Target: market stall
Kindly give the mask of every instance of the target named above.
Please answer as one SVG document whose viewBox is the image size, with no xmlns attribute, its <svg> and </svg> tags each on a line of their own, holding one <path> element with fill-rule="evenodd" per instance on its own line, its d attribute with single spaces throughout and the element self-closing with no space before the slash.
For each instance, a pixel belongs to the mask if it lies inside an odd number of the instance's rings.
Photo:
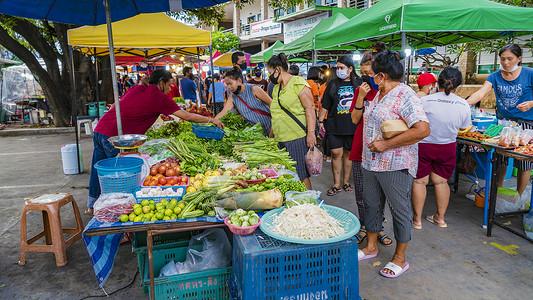
<svg viewBox="0 0 533 300">
<path fill-rule="evenodd" d="M 271 46 L 255 54 L 250 57 L 250 61 L 251 63 L 255 63 L 268 62 L 268 61 L 274 54 L 274 49 L 276 49 L 284 46 L 283 42 L 276 40 L 276 42 Z"/>
</svg>

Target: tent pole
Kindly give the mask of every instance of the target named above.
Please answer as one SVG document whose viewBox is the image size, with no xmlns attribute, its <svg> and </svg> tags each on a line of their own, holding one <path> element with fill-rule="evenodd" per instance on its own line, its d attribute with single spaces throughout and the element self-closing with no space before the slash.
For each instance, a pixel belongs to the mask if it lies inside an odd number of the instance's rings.
<svg viewBox="0 0 533 300">
<path fill-rule="evenodd" d="M 312 61 L 313 65 L 316 65 L 317 63 L 317 50 L 315 49 L 311 50 L 313 51 L 312 54 Z"/>
<path fill-rule="evenodd" d="M 69 45 L 70 66 L 71 72 L 71 85 L 72 107 L 72 117 L 73 123 L 75 127 L 76 143 L 76 153 L 78 170 L 78 174 L 81 174 L 80 157 L 79 158 L 80 149 L 78 132 L 77 113 L 76 89 L 75 78 L 74 63 L 72 46 Z"/>
<path fill-rule="evenodd" d="M 213 61 L 213 56 L 212 45 L 209 46 L 210 56 L 210 67 L 212 76 L 213 92 L 212 105 L 212 109 L 211 109 L 214 115 L 216 113 L 215 108 L 216 87 L 216 86 L 214 82 L 214 74 L 215 76 Z M 207 87 L 207 91 L 209 91 L 209 87 Z"/>
<path fill-rule="evenodd" d="M 113 87 L 114 101 L 116 112 L 117 126 L 118 136 L 124 135 L 123 134 L 120 107 L 118 94 L 118 90 L 116 74 L 115 57 L 113 40 L 110 9 L 109 0 L 104 0 L 104 4 L 106 12 L 106 19 L 108 35 L 109 49 L 111 70 L 112 80 Z"/>
<path fill-rule="evenodd" d="M 99 93 L 99 75 L 98 62 L 98 58 L 99 57 L 95 56 L 95 74 L 96 72 L 95 81 L 95 92 L 96 98 L 97 116 L 98 121 L 100 117 L 100 108 L 99 104 L 100 100 Z M 96 52 L 96 47 L 95 49 L 95 54 Z"/>
<path fill-rule="evenodd" d="M 202 84 L 201 72 L 200 63 L 199 47 L 197 47 L 197 54 L 198 72 L 198 85 L 197 103 L 197 107 L 201 107 L 202 91 L 200 91 L 200 88 Z"/>
<path fill-rule="evenodd" d="M 404 54 L 407 53 L 405 52 L 407 47 L 406 40 L 406 34 L 403 30 L 401 33 L 401 38 L 402 50 Z M 403 58 L 402 62 L 404 72 L 406 72 L 406 57 Z M 408 80 L 408 73 L 407 76 L 404 76 L 404 83 L 409 82 L 405 80 Z"/>
</svg>

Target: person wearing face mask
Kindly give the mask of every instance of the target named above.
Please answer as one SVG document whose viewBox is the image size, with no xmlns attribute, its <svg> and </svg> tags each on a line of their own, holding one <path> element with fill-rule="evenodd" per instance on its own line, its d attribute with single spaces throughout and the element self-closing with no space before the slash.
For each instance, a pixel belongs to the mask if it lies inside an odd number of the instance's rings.
<svg viewBox="0 0 533 300">
<path fill-rule="evenodd" d="M 296 169 L 298 176 L 308 189 L 311 189 L 310 175 L 305 162 L 305 156 L 308 150 L 316 145 L 316 137 L 315 133 L 316 117 L 312 95 L 308 84 L 301 76 L 294 76 L 288 73 L 288 64 L 286 55 L 282 53 L 281 54 L 272 56 L 267 64 L 268 70 L 270 74 L 269 78 L 272 83 L 276 84 L 273 90 L 273 100 L 271 105 L 272 119 L 272 133 L 280 148 L 286 148 L 289 155 L 296 163 Z"/>
<path fill-rule="evenodd" d="M 430 73 L 423 73 L 417 78 L 417 82 L 419 89 L 418 93 L 417 91 L 417 96 L 420 98 L 431 94 L 435 92 L 436 90 L 435 85 L 437 81 L 434 75 Z"/>
<path fill-rule="evenodd" d="M 375 55 L 372 62 L 372 69 L 374 73 L 374 83 L 378 85 L 378 92 L 373 101 L 369 101 L 363 112 L 362 105 L 356 103 L 352 120 L 358 124 L 363 117 L 363 155 L 362 160 L 363 188 L 363 195 L 365 202 L 365 224 L 367 232 L 367 245 L 358 252 L 358 260 L 362 261 L 378 256 L 378 235 L 382 227 L 383 217 L 383 203 L 388 202 L 393 219 L 394 236 L 396 240 L 396 247 L 392 259 L 379 272 L 383 277 L 396 278 L 410 268 L 405 255 L 408 242 L 411 240 L 412 228 L 411 191 L 413 183 L 413 178 L 417 175 L 418 157 L 418 148 L 417 143 L 430 134 L 430 127 L 421 102 L 411 87 L 402 83 L 404 72 L 399 53 L 386 50 Z M 408 129 L 389 139 L 383 139 L 382 128 L 382 121 L 402 120 Z"/>
<path fill-rule="evenodd" d="M 373 50 L 365 52 L 362 57 L 360 63 L 361 76 L 363 82 L 355 91 L 354 96 L 350 110 L 351 117 L 355 117 L 365 107 L 369 105 L 369 101 L 373 101 L 378 91 L 379 87 L 373 80 L 374 73 L 371 66 L 373 57 L 378 53 L 385 51 L 386 47 L 383 42 L 378 42 L 373 45 Z M 356 234 L 358 244 L 362 244 L 366 240 L 367 236 L 365 221 L 365 212 L 364 214 L 365 202 L 363 195 L 362 172 L 361 168 L 363 145 L 363 123 L 360 119 L 353 123 L 357 125 L 356 131 L 353 138 L 352 147 L 349 158 L 352 162 L 352 173 L 354 185 L 355 198 L 358 209 L 359 217 L 361 224 L 361 228 L 360 232 Z M 391 246 L 393 241 L 384 231 L 383 225 L 378 236 L 378 242 L 385 246 Z M 382 202 L 382 207 L 385 205 Z"/>
<path fill-rule="evenodd" d="M 233 53 L 231 58 L 233 66 L 238 68 L 243 72 L 245 72 L 247 69 L 247 60 L 245 54 L 242 52 L 241 52 L 238 51 Z"/>
<path fill-rule="evenodd" d="M 354 92 L 362 82 L 361 78 L 356 74 L 354 64 L 351 56 L 346 55 L 339 58 L 337 62 L 336 73 L 337 78 L 329 82 L 322 99 L 322 108 L 319 118 L 319 124 L 320 130 L 326 130 L 328 147 L 331 149 L 332 160 L 331 160 L 333 175 L 333 185 L 327 192 L 328 197 L 338 194 L 342 189 L 346 192 L 353 192 L 353 187 L 350 183 L 350 177 L 352 169 L 352 163 L 349 158 L 356 127 L 352 122 L 349 111 L 351 105 L 353 100 Z M 324 125 L 324 119 L 327 114 L 327 120 Z"/>
<path fill-rule="evenodd" d="M 193 80 L 192 69 L 191 67 L 184 67 L 183 70 L 183 77 L 180 81 L 181 94 L 185 100 L 189 100 L 193 102 L 194 103 L 196 103 L 197 99 L 196 90 L 198 89 L 197 86 Z"/>
<path fill-rule="evenodd" d="M 528 67 L 521 66 L 522 54 L 522 50 L 517 44 L 510 44 L 503 47 L 499 52 L 501 66 L 500 70 L 490 74 L 480 90 L 471 95 L 467 100 L 470 105 L 474 105 L 479 102 L 493 89 L 496 96 L 497 118 L 515 121 L 524 129 L 533 129 L 533 87 L 533 69 Z M 527 186 L 530 178 L 530 170 L 533 169 L 533 163 L 524 161 L 515 160 L 514 165 L 518 170 L 517 179 L 517 191 L 521 196 Z M 498 186 L 502 187 L 504 179 L 506 168 L 501 168 L 499 176 Z"/>
<path fill-rule="evenodd" d="M 471 114 L 468 102 L 454 93 L 462 83 L 462 73 L 456 68 L 447 66 L 441 71 L 438 78 L 439 88 L 442 92 L 420 98 L 430 124 L 431 134 L 420 142 L 418 146 L 418 154 L 419 158 L 417 175 L 414 181 L 412 193 L 413 229 L 422 229 L 421 217 L 427 192 L 426 187 L 431 177 L 433 183 L 436 197 L 437 211 L 436 215 L 428 215 L 425 219 L 441 228 L 447 227 L 444 217 L 450 197 L 448 182 L 454 172 L 456 163 L 456 139 L 458 131 L 467 129 L 471 124 Z"/>
<path fill-rule="evenodd" d="M 270 105 L 272 100 L 263 89 L 256 85 L 244 83 L 242 80 L 242 74 L 240 68 L 234 68 L 225 74 L 225 83 L 230 94 L 222 110 L 215 118 L 220 119 L 224 117 L 228 112 L 235 108 L 244 119 L 248 123 L 253 125 L 257 123 L 261 123 L 265 136 L 269 136 L 271 131 L 271 122 Z"/>
<path fill-rule="evenodd" d="M 267 88 L 268 82 L 264 79 L 262 77 L 262 72 L 260 68 L 256 67 L 255 69 L 254 67 L 253 73 L 255 77 L 249 80 L 248 83 L 256 85 L 263 89 L 266 93 L 267 92 Z"/>
<path fill-rule="evenodd" d="M 170 85 L 172 80 L 172 76 L 170 72 L 166 70 L 156 70 L 150 74 L 148 85 L 139 85 L 132 88 L 120 100 L 121 117 L 123 134 L 144 134 L 154 123 L 160 114 L 169 115 L 173 115 L 185 120 L 197 123 L 212 123 L 221 128 L 225 127 L 220 120 L 191 113 L 181 109 L 168 95 L 171 89 Z M 117 156 L 120 151 L 108 142 L 108 138 L 114 136 L 118 135 L 115 106 L 102 116 L 94 130 L 93 139 L 94 146 L 89 187 L 88 206 L 87 214 L 93 214 L 93 207 L 101 192 L 95 165 L 100 160 Z"/>
</svg>

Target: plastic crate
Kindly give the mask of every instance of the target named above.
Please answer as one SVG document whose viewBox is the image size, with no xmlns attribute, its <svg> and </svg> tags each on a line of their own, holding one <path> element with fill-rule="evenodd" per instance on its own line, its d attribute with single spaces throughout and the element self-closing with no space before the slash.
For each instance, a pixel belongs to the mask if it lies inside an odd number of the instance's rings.
<svg viewBox="0 0 533 300">
<path fill-rule="evenodd" d="M 192 125 L 192 130 L 195 135 L 199 138 L 204 138 L 221 140 L 224 137 L 225 131 L 217 127 L 213 126 L 196 125 Z"/>
<path fill-rule="evenodd" d="M 183 190 L 183 192 L 181 196 L 171 196 L 151 197 L 137 197 L 136 193 L 142 189 L 145 188 L 156 188 L 154 187 L 141 187 L 136 189 L 134 195 L 138 203 L 139 203 L 144 200 L 149 200 L 147 201 L 153 200 L 157 203 L 164 199 L 166 199 L 170 201 L 172 199 L 176 199 L 179 203 L 183 197 L 186 193 L 186 188 L 183 186 L 171 186 L 167 187 L 160 187 L 163 189 L 168 188 L 172 188 L 175 192 L 179 189 Z"/>
<path fill-rule="evenodd" d="M 231 277 L 232 271 L 232 267 L 221 268 L 196 272 L 154 278 L 155 299 L 182 299 L 191 300 L 230 299 L 230 295 L 228 290 L 227 281 Z M 178 247 L 180 248 L 160 249 L 153 251 L 153 257 L 154 275 L 158 276 L 162 267 L 172 260 L 176 262 L 181 261 L 185 261 L 188 247 Z M 145 265 L 142 280 L 144 286 L 150 286 L 149 278 L 147 252 L 145 255 Z"/>
<path fill-rule="evenodd" d="M 98 161 L 95 165 L 98 175 L 98 177 L 102 193 L 132 193 L 141 185 L 141 171 L 144 163 L 142 159 L 134 157 L 117 157 L 115 158 L 109 158 Z"/>
<path fill-rule="evenodd" d="M 267 176 L 264 178 L 252 180 L 247 180 L 245 181 L 249 184 L 260 184 L 266 181 L 266 179 L 278 179 L 279 177 L 278 173 L 275 170 L 271 169 L 265 169 L 261 170 L 258 170 L 258 174 L 259 173 Z"/>
<path fill-rule="evenodd" d="M 176 178 L 180 179 L 185 178 L 187 179 L 185 183 L 186 184 L 181 185 L 165 186 L 152 186 L 140 185 L 143 187 L 176 187 L 183 187 L 187 188 L 189 186 L 190 178 L 187 176 L 179 176 L 177 177 L 164 177 L 168 180 L 170 178 Z"/>
<path fill-rule="evenodd" d="M 359 288 L 357 252 L 357 241 L 354 237 L 337 243 L 314 245 L 302 245 L 289 243 L 274 239 L 258 230 L 251 235 L 245 236 L 233 235 L 233 267 L 238 299 L 270 300 L 277 299 L 359 299 Z"/>
</svg>

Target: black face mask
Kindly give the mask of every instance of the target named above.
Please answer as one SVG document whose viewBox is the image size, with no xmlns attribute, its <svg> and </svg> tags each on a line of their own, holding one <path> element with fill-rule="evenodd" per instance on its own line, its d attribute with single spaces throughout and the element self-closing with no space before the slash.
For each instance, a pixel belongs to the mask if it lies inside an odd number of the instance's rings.
<svg viewBox="0 0 533 300">
<path fill-rule="evenodd" d="M 371 85 L 370 78 L 370 76 L 366 75 L 362 75 L 361 77 L 363 82 L 368 83 L 366 84 Z"/>
<path fill-rule="evenodd" d="M 239 65 L 240 69 L 243 71 L 245 71 L 247 68 L 247 63 L 245 62 L 240 64 Z"/>
<path fill-rule="evenodd" d="M 239 95 L 241 91 L 241 87 L 240 84 L 234 92 L 234 94 L 238 95 L 238 93 Z"/>
<path fill-rule="evenodd" d="M 279 73 L 277 77 L 274 77 L 274 73 L 270 75 L 269 78 L 270 82 L 272 82 L 274 84 L 278 84 L 278 80 L 280 75 L 279 76 Z"/>
</svg>

